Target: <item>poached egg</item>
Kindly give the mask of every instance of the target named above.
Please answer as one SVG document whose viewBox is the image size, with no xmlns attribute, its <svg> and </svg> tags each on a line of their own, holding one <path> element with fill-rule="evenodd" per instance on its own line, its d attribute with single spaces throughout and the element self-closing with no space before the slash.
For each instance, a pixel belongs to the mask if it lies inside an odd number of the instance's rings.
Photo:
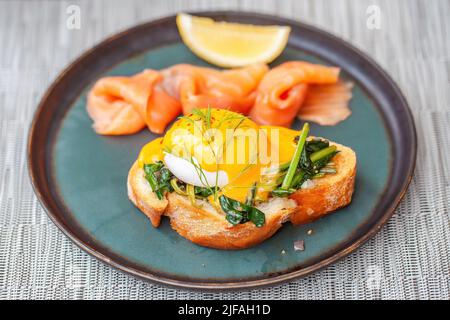
<svg viewBox="0 0 450 320">
<path fill-rule="evenodd" d="M 138 160 L 138 166 L 162 160 L 174 176 L 185 183 L 200 187 L 210 187 L 219 186 L 221 194 L 243 203 L 254 184 L 262 184 L 264 173 L 273 168 L 290 161 L 296 148 L 295 138 L 300 132 L 281 127 L 271 126 L 260 126 L 243 115 L 224 109 L 213 109 L 209 108 L 197 110 L 192 114 L 179 118 L 167 132 L 164 137 L 156 139 L 144 146 L 140 153 Z"/>
</svg>

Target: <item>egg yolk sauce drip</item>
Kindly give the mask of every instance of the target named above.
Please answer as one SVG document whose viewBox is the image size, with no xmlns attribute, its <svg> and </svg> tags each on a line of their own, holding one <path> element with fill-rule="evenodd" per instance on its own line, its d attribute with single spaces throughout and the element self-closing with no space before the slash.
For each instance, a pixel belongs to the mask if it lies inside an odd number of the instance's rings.
<svg viewBox="0 0 450 320">
<path fill-rule="evenodd" d="M 150 185 L 160 199 L 165 192 L 175 192 L 189 197 L 194 205 L 199 205 L 196 199 L 208 199 L 211 204 L 225 212 L 227 220 L 233 224 L 251 221 L 258 226 L 264 225 L 264 214 L 254 207 L 256 203 L 268 200 L 270 196 L 289 196 L 307 182 L 324 174 L 336 172 L 330 159 L 337 153 L 335 147 L 330 147 L 326 140 L 306 140 L 309 127 L 306 125 L 301 132 L 281 127 L 271 126 L 260 126 L 243 115 L 223 109 L 195 109 L 192 114 L 182 117 L 174 123 L 163 138 L 156 139 L 144 146 L 138 157 L 138 165 L 143 168 Z M 317 165 L 311 159 L 320 160 Z"/>
</svg>

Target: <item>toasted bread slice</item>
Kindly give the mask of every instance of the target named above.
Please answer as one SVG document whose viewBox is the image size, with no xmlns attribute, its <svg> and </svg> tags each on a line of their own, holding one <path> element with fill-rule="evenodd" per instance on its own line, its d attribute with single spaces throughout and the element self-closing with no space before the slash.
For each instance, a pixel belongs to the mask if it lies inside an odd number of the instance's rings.
<svg viewBox="0 0 450 320">
<path fill-rule="evenodd" d="M 259 205 L 258 208 L 265 213 L 266 219 L 265 225 L 259 228 L 250 222 L 233 226 L 226 220 L 223 212 L 212 206 L 209 202 L 198 200 L 198 205 L 193 207 L 188 198 L 174 193 L 168 194 L 166 199 L 159 200 L 153 192 L 145 177 L 144 171 L 135 162 L 130 171 L 128 177 L 128 194 L 131 201 L 149 217 L 153 226 L 158 227 L 163 214 L 169 217 L 172 228 L 182 236 L 195 243 L 204 246 L 221 249 L 241 249 L 253 246 L 272 236 L 286 221 L 290 220 L 295 224 L 308 223 L 350 203 L 353 191 L 356 171 L 356 155 L 350 148 L 330 142 L 331 146 L 335 144 L 340 152 L 331 160 L 336 164 L 337 173 L 327 175 L 313 181 L 313 186 L 307 189 L 300 189 L 289 198 L 272 198 L 268 201 Z"/>
<path fill-rule="evenodd" d="M 182 236 L 199 245 L 221 249 L 241 249 L 253 246 L 265 240 L 270 237 L 281 227 L 283 223 L 289 220 L 290 216 L 297 206 L 294 200 L 283 198 L 273 198 L 269 201 L 257 207 L 266 214 L 266 222 L 260 229 L 250 222 L 234 226 L 229 223 L 222 212 L 217 210 L 206 201 L 198 201 L 199 207 L 193 207 L 188 199 L 175 193 L 168 194 L 169 205 L 165 213 L 170 219 L 171 226 L 175 230 Z"/>
<path fill-rule="evenodd" d="M 170 219 L 171 226 L 182 236 L 199 245 L 222 249 L 242 249 L 258 244 L 271 236 L 286 222 L 297 207 L 296 201 L 284 198 L 275 198 L 257 207 L 266 214 L 266 222 L 263 227 L 258 228 L 251 222 L 234 226 L 226 220 L 223 212 L 217 210 L 207 201 L 197 201 L 199 206 L 192 206 L 188 198 L 174 193 L 168 194 L 166 199 L 159 200 L 153 192 L 145 177 L 143 169 L 139 167 L 135 162 L 129 172 L 128 179 L 128 195 L 130 199 L 150 220 L 154 227 L 159 227 L 162 215 L 167 215 Z"/>
<path fill-rule="evenodd" d="M 304 224 L 315 220 L 323 216 L 349 204 L 353 193 L 356 171 L 356 157 L 355 153 L 352 149 L 336 143 L 330 142 L 330 145 L 335 145 L 339 153 L 333 157 L 332 161 L 335 163 L 337 173 L 333 174 L 328 174 L 321 178 L 312 180 L 312 187 L 305 189 L 300 189 L 289 197 L 297 202 L 298 206 L 297 210 L 292 214 L 291 221 L 294 224 Z"/>
</svg>

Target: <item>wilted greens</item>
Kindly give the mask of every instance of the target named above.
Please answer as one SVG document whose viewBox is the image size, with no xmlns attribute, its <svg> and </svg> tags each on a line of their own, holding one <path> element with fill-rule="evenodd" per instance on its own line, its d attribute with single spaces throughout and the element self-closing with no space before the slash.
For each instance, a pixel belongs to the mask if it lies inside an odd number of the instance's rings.
<svg viewBox="0 0 450 320">
<path fill-rule="evenodd" d="M 255 207 L 242 203 L 238 201 L 222 195 L 218 198 L 222 209 L 225 212 L 227 221 L 234 225 L 241 224 L 250 221 L 255 224 L 256 227 L 262 227 L 265 222 L 265 217 L 264 213 Z"/>
</svg>

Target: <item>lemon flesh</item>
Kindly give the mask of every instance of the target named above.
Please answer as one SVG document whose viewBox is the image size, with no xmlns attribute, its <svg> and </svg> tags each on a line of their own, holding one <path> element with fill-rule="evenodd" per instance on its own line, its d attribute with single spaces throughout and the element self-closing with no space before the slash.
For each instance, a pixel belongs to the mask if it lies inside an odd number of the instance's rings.
<svg viewBox="0 0 450 320">
<path fill-rule="evenodd" d="M 287 43 L 290 31 L 290 27 L 284 26 L 259 26 L 255 25 L 223 22 L 217 22 L 209 18 L 192 16 L 187 14 L 178 14 L 176 20 L 179 32 L 184 43 L 197 55 L 208 62 L 221 67 L 239 67 L 257 63 L 268 63 L 272 61 L 281 54 Z"/>
</svg>

